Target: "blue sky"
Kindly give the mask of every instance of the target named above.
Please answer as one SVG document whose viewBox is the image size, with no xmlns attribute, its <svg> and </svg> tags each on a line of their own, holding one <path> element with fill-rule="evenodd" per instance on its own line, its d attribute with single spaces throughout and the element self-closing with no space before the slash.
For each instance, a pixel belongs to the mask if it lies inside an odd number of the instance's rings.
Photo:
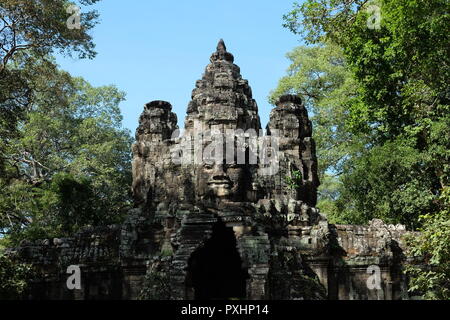
<svg viewBox="0 0 450 320">
<path fill-rule="evenodd" d="M 282 27 L 282 16 L 292 8 L 294 0 L 230 0 L 226 1 L 212 0 L 169 1 L 143 0 L 121 1 L 115 0 L 104 0 L 95 6 L 101 15 L 100 24 L 96 26 L 92 33 L 98 54 L 94 60 L 77 60 L 59 57 L 58 62 L 62 69 L 69 71 L 73 76 L 81 76 L 96 86 L 114 84 L 127 94 L 127 100 L 120 105 L 124 118 L 124 126 L 134 132 L 145 103 L 155 100 L 165 100 L 170 102 L 178 116 L 179 125 L 183 126 L 186 109 L 196 80 L 200 79 L 220 38 L 224 39 L 229 52 L 234 54 L 236 64 L 240 66 L 243 77 L 248 79 L 259 107 L 259 111 L 263 126 L 267 123 L 271 105 L 266 101 L 270 91 L 275 88 L 280 77 L 284 75 L 289 64 L 285 54 L 296 46 L 300 45 L 299 38 Z"/>
</svg>

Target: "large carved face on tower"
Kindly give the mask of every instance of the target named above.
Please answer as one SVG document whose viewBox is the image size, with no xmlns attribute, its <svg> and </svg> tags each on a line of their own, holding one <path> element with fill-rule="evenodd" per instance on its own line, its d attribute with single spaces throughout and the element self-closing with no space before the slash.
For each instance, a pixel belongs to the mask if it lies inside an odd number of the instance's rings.
<svg viewBox="0 0 450 320">
<path fill-rule="evenodd" d="M 245 183 L 245 169 L 242 165 L 228 164 L 216 164 L 212 165 L 204 164 L 199 171 L 203 181 L 206 181 L 206 192 L 212 192 L 215 196 L 232 200 L 239 200 L 243 198 L 242 190 Z"/>
<path fill-rule="evenodd" d="M 203 140 L 201 144 L 204 152 L 206 146 L 217 139 L 217 135 L 226 135 L 227 140 L 230 136 L 229 130 L 241 130 L 245 131 L 249 129 L 259 130 L 260 126 L 256 103 L 252 97 L 251 90 L 246 80 L 242 79 L 239 67 L 233 63 L 234 59 L 233 55 L 227 51 L 224 42 L 220 40 L 216 52 L 212 54 L 210 61 L 201 80 L 198 81 L 192 95 L 192 99 L 186 120 L 188 130 L 196 137 L 201 134 Z M 224 155 L 214 157 L 214 161 L 205 161 L 204 156 L 199 163 L 197 152 L 193 152 L 196 158 L 194 166 L 195 170 L 194 178 L 195 184 L 195 192 L 198 199 L 227 200 L 233 202 L 245 201 L 252 182 L 251 166 L 242 161 L 229 161 L 224 145 Z M 199 149 L 197 144 L 195 150 Z"/>
<path fill-rule="evenodd" d="M 218 160 L 211 162 L 207 161 L 196 166 L 196 176 L 197 194 L 200 198 L 213 197 L 222 200 L 224 199 L 235 202 L 245 201 L 249 183 L 251 180 L 250 170 L 246 164 L 237 164 L 236 160 L 232 161 L 226 161 L 225 155 L 223 161 Z"/>
</svg>

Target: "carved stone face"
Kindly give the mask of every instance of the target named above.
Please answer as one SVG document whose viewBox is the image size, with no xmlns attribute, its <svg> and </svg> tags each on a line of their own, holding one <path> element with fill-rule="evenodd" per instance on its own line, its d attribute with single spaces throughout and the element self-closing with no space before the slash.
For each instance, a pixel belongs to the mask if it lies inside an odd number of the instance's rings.
<svg viewBox="0 0 450 320">
<path fill-rule="evenodd" d="M 204 164 L 199 166 L 197 173 L 197 183 L 198 189 L 197 191 L 199 196 L 204 196 L 208 195 L 217 197 L 221 199 L 227 199 L 233 201 L 242 201 L 245 197 L 246 172 L 245 165 L 230 164 L 222 163 L 217 163 L 213 164 Z"/>
</svg>

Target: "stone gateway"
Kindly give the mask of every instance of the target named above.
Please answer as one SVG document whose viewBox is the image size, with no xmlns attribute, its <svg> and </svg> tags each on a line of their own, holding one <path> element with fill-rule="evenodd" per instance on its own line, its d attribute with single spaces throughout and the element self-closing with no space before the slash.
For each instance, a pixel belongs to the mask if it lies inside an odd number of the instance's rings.
<svg viewBox="0 0 450 320">
<path fill-rule="evenodd" d="M 268 148 L 266 154 L 272 161 L 262 161 L 263 153 L 252 154 L 249 132 L 258 132 L 262 129 L 257 105 L 247 80 L 243 79 L 232 55 L 221 39 L 201 79 L 196 82 L 187 111 L 182 134 L 178 131 L 177 118 L 168 102 L 154 101 L 147 104 L 140 118 L 133 147 L 133 190 L 135 206 L 123 224 L 102 228 L 89 228 L 69 239 L 57 239 L 28 242 L 10 252 L 19 259 L 35 264 L 43 274 L 34 283 L 30 298 L 39 299 L 349 299 L 408 299 L 406 282 L 401 265 L 408 259 L 403 252 L 402 238 L 407 232 L 403 226 L 387 225 L 378 219 L 365 226 L 333 225 L 316 209 L 318 181 L 316 152 L 311 123 L 301 97 L 290 95 L 281 97 L 270 114 L 265 137 L 276 140 L 276 148 Z M 214 161 L 196 161 L 197 148 L 203 150 L 217 134 L 225 134 L 230 131 L 245 132 L 239 139 L 227 139 L 228 149 L 234 149 L 233 155 L 241 154 L 245 161 L 226 152 L 213 151 Z M 81 273 L 81 290 L 68 290 L 66 269 L 72 265 L 80 266 Z M 379 268 L 378 285 L 367 286 L 374 265 Z M 275 160 L 278 170 L 264 170 Z M 179 157 L 193 161 L 174 161 L 174 153 Z"/>
</svg>

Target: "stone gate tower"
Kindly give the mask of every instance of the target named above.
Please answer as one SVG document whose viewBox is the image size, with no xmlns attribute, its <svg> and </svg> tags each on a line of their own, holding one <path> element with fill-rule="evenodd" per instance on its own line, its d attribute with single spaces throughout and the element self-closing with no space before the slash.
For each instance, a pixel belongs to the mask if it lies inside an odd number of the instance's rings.
<svg viewBox="0 0 450 320">
<path fill-rule="evenodd" d="M 171 262 L 163 266 L 168 270 L 173 298 L 178 299 L 200 297 L 221 298 L 234 297 L 258 299 L 268 297 L 270 282 L 284 276 L 284 267 L 270 270 L 282 245 L 278 242 L 289 237 L 289 225 L 294 235 L 296 225 L 313 226 L 324 220 L 314 208 L 318 183 L 317 164 L 310 120 L 300 98 L 293 96 L 284 96 L 272 112 L 267 129 L 269 137 L 262 137 L 257 105 L 247 80 L 243 79 L 231 53 L 227 52 L 225 44 L 221 39 L 201 80 L 197 81 L 187 111 L 184 133 L 180 136 L 174 135 L 177 119 L 169 103 L 160 101 L 149 103 L 141 116 L 133 151 L 133 191 L 140 210 L 148 215 L 151 220 L 165 226 L 158 245 L 172 252 Z M 204 153 L 218 136 L 223 136 L 223 158 L 208 164 Z M 272 148 L 272 163 L 262 161 L 263 156 L 256 143 L 270 137 L 278 148 Z M 299 172 L 302 177 L 294 191 L 286 180 L 294 171 Z M 234 285 L 224 285 L 223 291 L 212 287 L 219 287 L 221 278 Z M 264 168 L 274 164 L 277 169 L 263 175 Z M 175 163 L 174 156 L 179 155 L 180 163 Z M 256 141 L 252 150 L 252 137 Z M 226 148 L 233 149 L 230 155 Z M 239 150 L 243 156 L 239 159 Z"/>
</svg>

